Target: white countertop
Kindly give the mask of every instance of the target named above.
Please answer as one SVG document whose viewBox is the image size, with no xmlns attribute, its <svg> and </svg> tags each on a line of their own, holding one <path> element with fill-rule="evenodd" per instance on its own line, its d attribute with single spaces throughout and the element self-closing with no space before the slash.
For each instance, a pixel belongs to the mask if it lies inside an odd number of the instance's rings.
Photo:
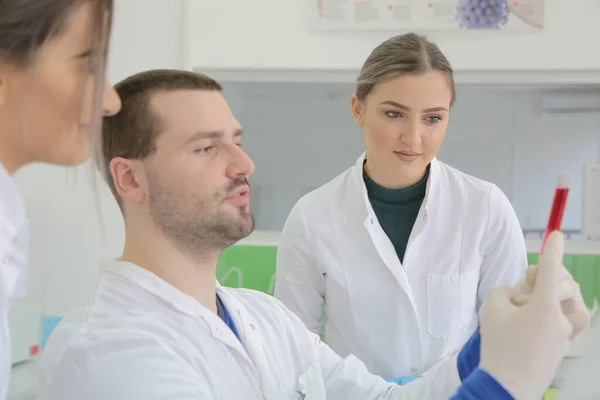
<svg viewBox="0 0 600 400">
<path fill-rule="evenodd" d="M 236 244 L 241 245 L 268 246 L 277 246 L 280 238 L 280 231 L 262 231 L 258 230 Z M 595 254 L 600 255 L 600 241 L 592 240 L 566 240 L 565 245 L 565 253 L 570 254 Z M 527 251 L 531 253 L 540 253 L 542 239 L 533 239 L 527 238 L 526 241 Z"/>
<path fill-rule="evenodd" d="M 36 396 L 39 379 L 38 370 L 39 359 L 35 358 L 29 361 L 13 366 L 11 373 L 7 400 L 34 400 Z"/>
</svg>

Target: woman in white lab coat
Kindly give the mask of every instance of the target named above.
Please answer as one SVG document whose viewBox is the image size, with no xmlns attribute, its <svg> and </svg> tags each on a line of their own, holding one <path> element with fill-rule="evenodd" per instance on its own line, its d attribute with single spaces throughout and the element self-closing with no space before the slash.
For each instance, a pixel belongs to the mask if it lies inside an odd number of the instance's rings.
<svg viewBox="0 0 600 400">
<path fill-rule="evenodd" d="M 60 165 L 79 165 L 89 158 L 93 136 L 98 137 L 97 132 L 102 114 L 114 114 L 120 108 L 118 97 L 105 78 L 105 57 L 110 27 L 113 0 L 0 0 L 0 399 L 5 399 L 10 373 L 10 348 L 7 315 L 9 306 L 27 262 L 27 222 L 24 203 L 11 176 L 27 164 L 38 162 Z"/>
<path fill-rule="evenodd" d="M 364 131 L 367 152 L 359 157 L 356 164 L 326 184 L 302 197 L 293 208 L 282 231 L 278 252 L 275 295 L 315 333 L 323 331 L 326 342 L 342 357 L 352 353 L 364 362 L 371 372 L 387 378 L 418 376 L 461 347 L 478 325 L 478 312 L 491 288 L 516 284 L 523 277 L 527 267 L 527 256 L 522 230 L 510 202 L 497 186 L 459 171 L 437 160 L 436 155 L 445 135 L 455 92 L 452 67 L 437 46 L 415 33 L 390 38 L 374 50 L 363 65 L 351 103 L 353 118 Z"/>
</svg>

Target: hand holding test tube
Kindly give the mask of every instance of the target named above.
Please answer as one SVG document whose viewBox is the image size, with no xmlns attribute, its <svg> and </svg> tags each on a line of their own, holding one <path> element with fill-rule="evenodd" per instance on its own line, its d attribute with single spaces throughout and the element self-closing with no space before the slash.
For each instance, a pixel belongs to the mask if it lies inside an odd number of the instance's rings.
<svg viewBox="0 0 600 400">
<path fill-rule="evenodd" d="M 543 252 L 548 236 L 554 231 L 560 230 L 563 216 L 569 191 L 572 180 L 572 174 L 560 173 L 556 188 L 548 223 L 542 241 L 541 253 Z"/>
<path fill-rule="evenodd" d="M 540 254 L 543 253 L 548 238 L 552 232 L 560 230 L 570 186 L 572 181 L 572 175 L 564 173 L 560 173 L 556 187 L 549 218 L 543 237 Z M 528 267 L 526 279 L 517 286 L 513 303 L 521 305 L 527 302 L 536 280 L 538 265 Z M 581 297 L 579 286 L 574 280 L 568 270 L 563 266 L 561 274 L 560 293 L 561 302 L 571 299 Z"/>
<path fill-rule="evenodd" d="M 589 325 L 590 317 L 582 297 L 579 285 L 575 281 L 567 269 L 563 266 L 560 273 L 559 293 L 559 297 L 564 315 L 570 322 L 573 328 L 573 336 L 577 335 Z M 560 173 L 547 226 L 544 235 L 542 245 L 542 253 L 549 236 L 554 232 L 560 230 L 569 190 L 572 180 L 572 175 Z M 537 279 L 538 269 L 543 267 L 536 265 L 528 267 L 526 279 L 515 288 L 512 300 L 513 304 L 518 305 L 525 305 L 529 300 Z"/>
</svg>

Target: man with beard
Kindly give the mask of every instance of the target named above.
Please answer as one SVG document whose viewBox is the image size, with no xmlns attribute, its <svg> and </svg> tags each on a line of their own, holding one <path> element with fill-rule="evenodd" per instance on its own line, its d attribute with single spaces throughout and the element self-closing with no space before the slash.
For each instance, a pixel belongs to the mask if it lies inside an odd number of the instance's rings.
<svg viewBox="0 0 600 400">
<path fill-rule="evenodd" d="M 255 291 L 220 287 L 214 275 L 221 250 L 250 234 L 255 224 L 250 208 L 248 178 L 255 166 L 239 146 L 243 129 L 231 113 L 217 82 L 203 75 L 182 71 L 160 70 L 136 74 L 115 86 L 123 104 L 120 114 L 106 119 L 103 131 L 103 171 L 125 218 L 126 242 L 121 259 L 104 262 L 95 294 L 89 306 L 66 317 L 55 331 L 44 352 L 40 400 L 89 400 L 310 399 L 363 400 L 374 399 L 423 400 L 448 399 L 534 399 L 548 386 L 566 348 L 570 334 L 581 329 L 560 307 L 559 281 L 572 284 L 566 290 L 576 305 L 582 304 L 571 279 L 561 278 L 561 236 L 553 235 L 538 270 L 536 285 L 522 292 L 526 299 L 514 304 L 506 290 L 493 293 L 482 313 L 481 364 L 479 333 L 475 333 L 462 351 L 439 364 L 421 379 L 401 387 L 369 374 L 364 365 L 352 355 L 342 360 L 275 298 Z"/>
</svg>

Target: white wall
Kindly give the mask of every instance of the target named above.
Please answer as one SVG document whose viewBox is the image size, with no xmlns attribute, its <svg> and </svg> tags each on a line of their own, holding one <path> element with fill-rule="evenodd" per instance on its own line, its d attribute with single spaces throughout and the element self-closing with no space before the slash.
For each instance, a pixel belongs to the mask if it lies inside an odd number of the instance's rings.
<svg viewBox="0 0 600 400">
<path fill-rule="evenodd" d="M 115 9 L 115 17 L 111 42 L 109 66 L 109 78 L 112 82 L 116 82 L 130 75 L 144 70 L 156 68 L 182 68 L 183 60 L 182 46 L 183 0 L 116 0 Z"/>
<path fill-rule="evenodd" d="M 315 0 L 296 0 L 292 1 L 270 0 L 253 1 L 241 0 L 222 0 L 209 2 L 187 0 L 188 31 L 189 33 L 187 67 L 284 70 L 357 70 L 373 48 L 387 37 L 403 32 L 400 27 L 395 32 L 344 32 L 322 33 L 307 31 L 305 16 L 307 2 L 315 4 Z M 430 37 L 436 41 L 451 60 L 457 71 L 494 70 L 513 72 L 517 70 L 541 71 L 562 70 L 584 70 L 600 68 L 600 52 L 588 50 L 595 48 L 600 34 L 600 2 L 596 0 L 545 0 L 546 20 L 544 30 L 524 32 L 471 30 L 427 32 Z M 573 79 L 577 75 L 562 75 L 567 79 Z"/>
<path fill-rule="evenodd" d="M 544 229 L 559 171 L 574 173 L 574 181 L 563 223 L 565 229 L 579 230 L 581 225 L 581 179 L 583 164 L 600 162 L 600 114 L 542 115 L 540 108 L 541 89 L 528 87 L 458 86 L 458 102 L 453 109 L 448 133 L 439 155 L 440 159 L 459 169 L 497 184 L 513 202 L 524 229 Z M 225 95 L 232 100 L 232 107 L 247 131 L 242 145 L 253 158 L 257 167 L 252 179 L 254 208 L 259 229 L 280 229 L 291 207 L 302 194 L 328 181 L 353 164 L 364 149 L 362 133 L 351 118 L 349 100 L 353 89 L 351 85 L 337 84 L 272 84 L 251 83 L 226 85 Z"/>
</svg>

